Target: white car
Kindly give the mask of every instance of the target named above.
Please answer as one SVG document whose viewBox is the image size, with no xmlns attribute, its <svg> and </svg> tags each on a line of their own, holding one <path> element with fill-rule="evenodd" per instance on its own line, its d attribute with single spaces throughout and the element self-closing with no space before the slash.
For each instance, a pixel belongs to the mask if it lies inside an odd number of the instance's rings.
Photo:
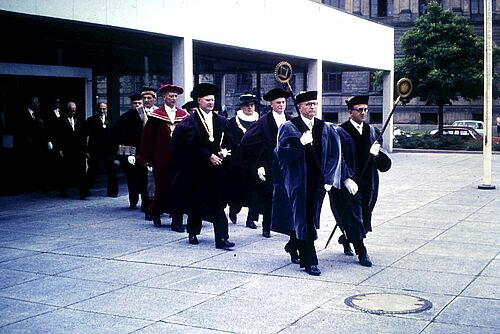
<svg viewBox="0 0 500 334">
<path fill-rule="evenodd" d="M 452 123 L 453 126 L 463 126 L 470 127 L 474 129 L 482 136 L 484 135 L 484 125 L 483 121 L 469 120 L 458 120 Z"/>
</svg>

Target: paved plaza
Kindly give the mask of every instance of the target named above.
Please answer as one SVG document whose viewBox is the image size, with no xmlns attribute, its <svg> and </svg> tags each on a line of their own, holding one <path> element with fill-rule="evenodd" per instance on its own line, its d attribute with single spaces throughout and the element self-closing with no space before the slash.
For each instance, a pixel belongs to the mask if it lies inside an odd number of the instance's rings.
<svg viewBox="0 0 500 334">
<path fill-rule="evenodd" d="M 392 154 L 393 168 L 381 176 L 381 189 L 373 220 L 374 231 L 367 236 L 366 244 L 374 266 L 369 268 L 358 265 L 357 258 L 345 256 L 337 242 L 338 230 L 329 248 L 323 249 L 335 222 L 327 202 L 323 208 L 320 234 L 316 244 L 322 274 L 318 277 L 308 275 L 290 260 L 283 247 L 288 238 L 274 233 L 270 239 L 262 238 L 261 229 L 253 230 L 244 227 L 245 212 L 240 213 L 238 224 L 230 226 L 230 240 L 237 244 L 233 251 L 215 250 L 211 224 L 204 223 L 199 246 L 187 244 L 187 234 L 170 231 L 168 218 L 163 216 L 164 227 L 157 228 L 144 220 L 139 210 L 129 210 L 125 184 L 121 184 L 121 197 L 106 198 L 104 186 L 98 187 L 87 200 L 79 200 L 75 189 L 68 199 L 59 198 L 56 193 L 39 193 L 0 197 L 0 333 L 184 333 L 489 333 L 500 333 L 500 155 L 493 155 L 493 183 L 497 190 L 478 190 L 483 176 L 483 156 L 479 154 L 399 152 Z M 414 296 L 430 302 L 432 307 L 420 313 L 369 313 L 345 304 L 349 296 L 377 294 L 388 296 L 384 307 L 396 307 L 389 296 Z"/>
</svg>

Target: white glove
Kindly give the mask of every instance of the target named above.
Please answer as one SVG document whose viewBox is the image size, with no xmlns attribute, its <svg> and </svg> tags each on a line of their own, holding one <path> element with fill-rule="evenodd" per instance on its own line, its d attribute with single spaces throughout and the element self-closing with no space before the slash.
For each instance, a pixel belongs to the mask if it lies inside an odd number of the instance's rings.
<svg viewBox="0 0 500 334">
<path fill-rule="evenodd" d="M 332 186 L 333 185 L 328 184 L 324 184 L 324 189 L 328 192 L 331 190 Z"/>
<path fill-rule="evenodd" d="M 153 172 L 153 167 L 149 165 L 147 167 L 147 171 L 151 173 Z"/>
<path fill-rule="evenodd" d="M 50 141 L 47 143 L 47 147 L 48 151 L 52 151 L 53 149 L 53 145 Z"/>
<path fill-rule="evenodd" d="M 301 144 L 304 145 L 305 145 L 309 144 L 313 142 L 312 132 L 309 130 L 305 132 L 304 132 L 300 139 Z"/>
<path fill-rule="evenodd" d="M 265 181 L 266 181 L 265 175 L 266 175 L 264 167 L 259 167 L 257 171 L 258 176 L 260 180 Z"/>
<path fill-rule="evenodd" d="M 127 159 L 129 164 L 134 165 L 135 165 L 136 161 L 135 156 L 128 156 Z"/>
<path fill-rule="evenodd" d="M 222 148 L 220 152 L 219 151 L 219 156 L 222 156 L 222 158 L 226 158 L 226 157 L 231 155 L 231 150 L 225 149 L 227 148 Z"/>
<path fill-rule="evenodd" d="M 378 156 L 380 149 L 380 145 L 376 140 L 372 145 L 369 152 L 371 152 L 369 153 L 375 156 Z"/>
<path fill-rule="evenodd" d="M 344 181 L 344 185 L 345 187 L 351 195 L 355 195 L 358 191 L 358 186 L 354 180 L 353 182 L 353 180 L 349 178 Z"/>
</svg>

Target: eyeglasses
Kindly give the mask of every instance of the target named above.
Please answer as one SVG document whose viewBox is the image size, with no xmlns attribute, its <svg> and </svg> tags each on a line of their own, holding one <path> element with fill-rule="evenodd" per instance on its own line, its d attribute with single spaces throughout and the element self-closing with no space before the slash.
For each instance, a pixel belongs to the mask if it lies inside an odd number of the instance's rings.
<svg viewBox="0 0 500 334">
<path fill-rule="evenodd" d="M 357 112 L 361 113 L 366 112 L 364 113 L 368 113 L 369 109 L 368 111 L 368 108 L 352 108 L 351 110 L 357 111 Z"/>
<path fill-rule="evenodd" d="M 306 102 L 305 105 L 309 107 L 312 106 L 317 106 L 318 104 L 318 102 Z"/>
</svg>

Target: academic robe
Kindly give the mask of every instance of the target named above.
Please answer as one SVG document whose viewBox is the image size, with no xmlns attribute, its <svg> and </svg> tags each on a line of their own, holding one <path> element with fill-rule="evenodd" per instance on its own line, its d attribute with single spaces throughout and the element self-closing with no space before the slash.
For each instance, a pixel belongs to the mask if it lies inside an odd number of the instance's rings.
<svg viewBox="0 0 500 334">
<path fill-rule="evenodd" d="M 273 163 L 274 151 L 277 141 L 278 128 L 274 119 L 272 111 L 259 118 L 249 129 L 244 135 L 240 143 L 243 162 L 248 169 L 249 179 L 252 187 L 255 191 L 255 203 L 260 212 L 265 214 L 266 210 L 270 214 L 272 204 L 273 180 Z M 257 171 L 258 167 L 264 167 L 266 174 L 266 181 L 263 181 L 258 178 Z M 285 114 L 286 119 L 290 121 L 291 117 L 287 114 Z"/>
<path fill-rule="evenodd" d="M 295 232 L 297 239 L 302 240 L 317 240 L 317 230 L 320 226 L 320 214 L 325 194 L 324 184 L 329 184 L 336 188 L 340 188 L 341 170 L 341 152 L 339 136 L 332 126 L 319 119 L 314 118 L 313 136 L 314 140 L 312 145 L 301 145 L 300 138 L 307 128 L 299 116 L 282 125 L 278 134 L 278 142 L 275 150 L 274 187 L 272 218 L 272 231 L 289 235 L 291 231 Z M 320 146 L 321 150 L 315 150 L 316 146 Z M 307 184 L 315 179 L 315 184 Z M 310 150 L 314 150 L 314 156 Z"/>
<path fill-rule="evenodd" d="M 200 118 L 201 110 L 197 110 L 177 125 L 172 138 L 174 156 L 179 167 L 176 174 L 173 187 L 176 197 L 176 207 L 184 213 L 192 213 L 204 220 L 211 222 L 216 222 L 223 219 L 225 203 L 224 198 L 224 174 L 225 162 L 217 166 L 213 165 L 210 161 L 211 154 L 217 155 L 222 146 L 230 150 L 230 137 L 225 135 L 228 129 L 228 119 L 213 112 L 213 141 L 209 141 L 209 136 Z"/>
<path fill-rule="evenodd" d="M 371 221 L 371 216 L 378 197 L 379 179 L 378 171 L 384 172 L 389 170 L 392 163 L 386 151 L 381 147 L 378 157 L 370 158 L 369 150 L 371 146 L 375 141 L 378 136 L 379 131 L 369 124 L 363 123 L 363 135 L 359 134 L 349 120 L 336 128 L 340 138 L 342 147 L 344 166 L 342 180 L 350 178 L 358 184 L 358 192 L 355 196 L 350 195 L 343 184 L 340 190 L 330 192 L 330 202 L 333 213 L 340 227 L 345 229 L 347 236 L 350 241 L 354 241 L 361 240 L 366 237 L 366 233 L 372 230 Z M 369 163 L 363 175 L 361 173 L 364 167 L 369 160 Z"/>
<path fill-rule="evenodd" d="M 171 212 L 175 209 L 172 190 L 172 184 L 177 168 L 174 162 L 174 157 L 172 149 L 172 138 L 173 132 L 176 126 L 189 115 L 187 112 L 177 107 L 174 122 L 172 123 L 163 105 L 151 113 L 150 113 L 143 131 L 139 156 L 137 161 L 142 165 L 151 165 L 153 168 L 153 172 L 155 180 L 155 194 L 154 199 L 149 208 L 153 214 L 159 214 L 162 212 Z"/>
</svg>

